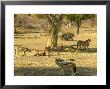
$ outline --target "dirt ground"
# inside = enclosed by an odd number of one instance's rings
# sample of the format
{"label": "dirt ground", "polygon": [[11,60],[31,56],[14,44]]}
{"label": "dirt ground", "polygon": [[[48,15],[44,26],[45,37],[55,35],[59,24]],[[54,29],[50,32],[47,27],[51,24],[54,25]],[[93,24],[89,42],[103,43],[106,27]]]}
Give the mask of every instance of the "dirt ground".
{"label": "dirt ground", "polygon": [[[33,50],[34,51],[28,52],[27,51],[26,56],[22,56],[23,53],[22,52],[16,55],[14,55],[14,75],[17,76],[62,76],[64,75],[60,74],[60,69],[56,64],[54,59],[59,57],[64,59],[67,60],[70,58],[74,58],[75,60],[76,66],[77,64],[77,69],[76,76],[96,76],[97,74],[97,52],[92,51],[90,52],[68,52],[70,51],[64,52],[60,52],[60,53],[58,56],[56,52],[54,52],[53,51],[52,56],[48,57],[49,56],[34,56],[34,54],[37,53]],[[21,45],[30,49],[41,49],[43,50],[45,48],[47,40],[47,37],[45,35],[36,33],[27,33],[29,34],[24,34],[21,36],[15,36],[14,39],[14,45]],[[74,40],[84,40],[91,39],[90,46],[89,48],[96,49],[97,47],[97,35],[96,28],[92,28],[92,29],[84,27],[81,27],[80,31],[80,35],[74,37]],[[63,43],[65,45],[70,45],[75,44],[75,41],[62,41],[60,38],[58,41],[58,44]],[[66,71],[65,72],[65,76],[67,76],[71,75],[70,71],[68,70]],[[70,29],[69,32],[73,32],[74,34],[74,32],[75,31]]]}

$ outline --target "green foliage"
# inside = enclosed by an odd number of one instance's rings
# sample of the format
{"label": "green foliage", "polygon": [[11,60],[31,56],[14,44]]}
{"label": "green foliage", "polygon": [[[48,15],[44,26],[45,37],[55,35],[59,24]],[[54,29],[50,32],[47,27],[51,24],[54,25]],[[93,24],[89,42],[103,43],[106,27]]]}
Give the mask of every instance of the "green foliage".
{"label": "green foliage", "polygon": [[82,23],[82,21],[89,19],[93,19],[96,18],[96,14],[68,14],[70,15],[66,15],[66,18],[70,20],[72,24],[73,20],[76,24],[77,28],[77,36],[79,33],[79,29]]}
{"label": "green foliage", "polygon": [[93,19],[97,17],[97,15],[95,14],[88,14],[87,17],[87,19]]}
{"label": "green foliage", "polygon": [[70,15],[66,15],[67,19],[71,20],[69,21],[80,22],[84,20],[91,19],[96,17],[96,14],[68,14]]}
{"label": "green foliage", "polygon": [[68,40],[66,41],[70,40],[74,40],[72,39],[75,35],[73,33],[67,32],[69,33],[63,33],[61,36],[62,41],[63,40]]}

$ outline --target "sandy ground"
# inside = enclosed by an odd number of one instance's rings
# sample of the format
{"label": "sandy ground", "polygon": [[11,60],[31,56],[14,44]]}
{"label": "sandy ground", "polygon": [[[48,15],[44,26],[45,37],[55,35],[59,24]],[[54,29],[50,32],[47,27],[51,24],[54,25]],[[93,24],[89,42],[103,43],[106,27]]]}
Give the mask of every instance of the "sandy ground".
{"label": "sandy ground", "polygon": [[[97,53],[95,52],[77,52],[79,53],[73,52],[60,52],[60,56],[59,54],[58,56],[56,52],[53,52],[51,57],[45,56],[32,56],[37,52],[33,51],[32,52],[28,52],[27,51],[26,56],[22,56],[23,53],[22,52],[16,55],[14,55],[14,75],[17,76],[62,76],[62,74],[60,74],[60,69],[56,64],[54,59],[59,57],[64,59],[67,60],[70,58],[74,58],[75,60],[76,66],[77,64],[77,69],[76,76],[96,76],[97,74]],[[17,38],[17,36],[15,36],[14,41],[14,45],[21,45],[25,47],[27,47],[31,49],[44,49],[46,45],[47,39],[47,37],[43,36],[36,36],[39,34],[31,33],[29,34],[25,34],[22,36]],[[85,40],[86,40],[90,38],[92,40],[90,44],[90,48],[94,48],[95,49],[97,48],[96,39],[96,29],[91,30],[87,31],[89,29],[87,28],[81,28],[81,30],[80,35],[74,37],[74,40],[80,40],[78,39]],[[73,41],[63,41],[59,39],[58,42],[58,44],[62,43],[66,45],[70,45],[76,43]],[[68,70],[65,71],[65,76],[71,75],[71,72]]]}

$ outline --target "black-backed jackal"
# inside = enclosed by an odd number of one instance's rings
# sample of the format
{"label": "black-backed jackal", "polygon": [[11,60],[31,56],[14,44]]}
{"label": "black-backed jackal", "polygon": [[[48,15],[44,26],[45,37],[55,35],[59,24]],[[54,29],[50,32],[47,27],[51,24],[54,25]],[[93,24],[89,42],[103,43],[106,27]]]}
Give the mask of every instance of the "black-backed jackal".
{"label": "black-backed jackal", "polygon": [[58,59],[55,59],[55,63],[59,66],[61,70],[60,73],[62,73],[64,76],[64,71],[67,67],[68,68],[71,70],[72,75],[75,75],[76,71],[76,64],[72,61],[76,61],[75,60],[71,60],[70,58],[70,61],[66,61],[60,58],[56,58]]}

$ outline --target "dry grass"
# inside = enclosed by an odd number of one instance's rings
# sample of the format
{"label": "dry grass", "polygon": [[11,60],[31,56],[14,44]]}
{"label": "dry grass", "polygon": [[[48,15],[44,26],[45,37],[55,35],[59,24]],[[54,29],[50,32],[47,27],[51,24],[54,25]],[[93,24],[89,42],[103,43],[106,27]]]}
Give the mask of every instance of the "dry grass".
{"label": "dry grass", "polygon": [[[31,52],[27,52],[26,55],[28,56],[22,56],[22,53],[18,55],[15,55],[14,61],[14,65],[15,69],[14,70],[15,76],[61,76],[59,67],[55,64],[55,58],[60,57],[65,59],[66,60],[70,58],[74,58],[77,66],[77,71],[76,76],[96,76],[97,74],[97,53],[95,52],[89,52],[91,53],[85,52],[77,52],[79,53],[73,52],[61,52],[60,55],[56,55],[58,54],[55,52],[52,53],[53,56],[50,57],[46,56],[42,56],[36,57],[38,56],[32,56],[37,52],[33,51]],[[36,36],[37,34],[32,33],[28,34],[34,37],[28,38],[30,37],[20,38],[16,38],[14,39],[15,43],[13,44],[18,45],[22,45],[31,49],[44,49],[46,45],[47,39],[47,37],[43,36],[36,38],[38,36]],[[92,30],[88,28],[84,28],[82,27],[80,31],[80,35],[76,36],[75,36],[74,40],[80,40],[78,39],[85,40],[89,38],[92,40],[90,44],[90,48],[97,48],[96,39],[96,28],[92,28]],[[74,41],[63,41],[59,39],[58,42],[58,44],[62,43],[66,45],[71,45],[75,43]],[[71,30],[71,29],[67,31],[72,31],[75,33],[75,30],[73,29]],[[71,74],[67,71],[67,74],[65,74],[66,76]]]}

